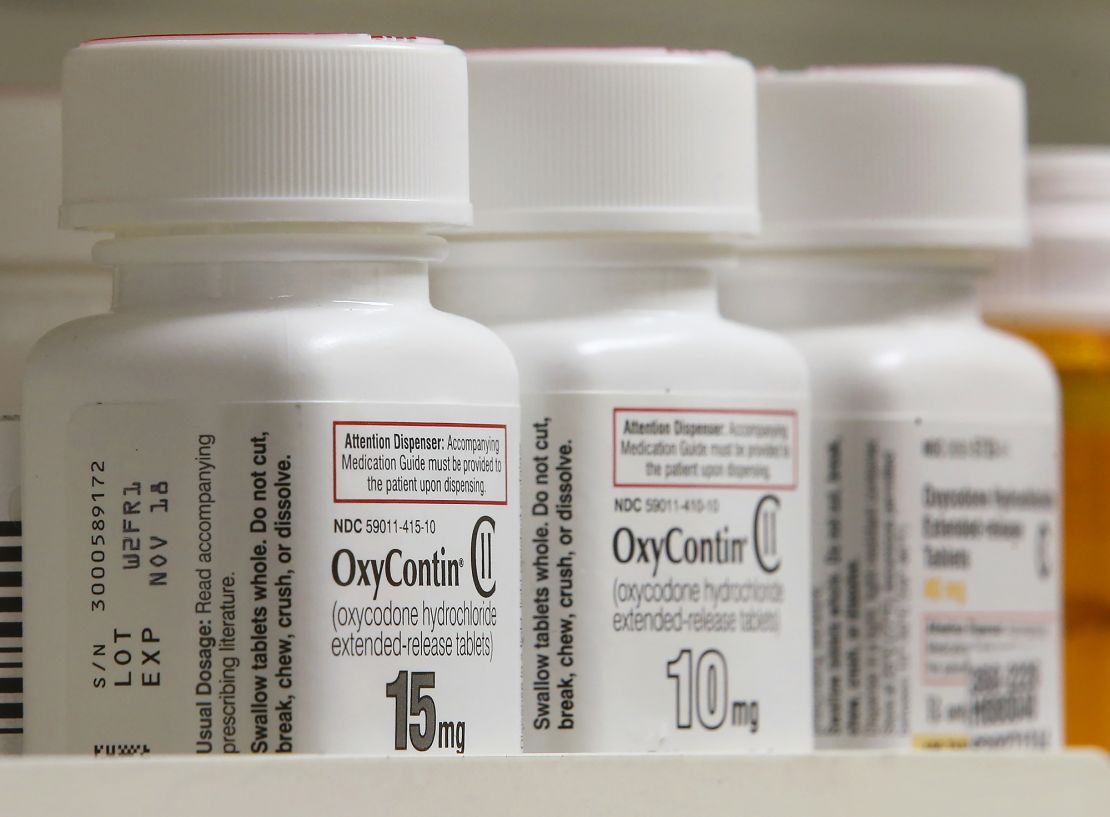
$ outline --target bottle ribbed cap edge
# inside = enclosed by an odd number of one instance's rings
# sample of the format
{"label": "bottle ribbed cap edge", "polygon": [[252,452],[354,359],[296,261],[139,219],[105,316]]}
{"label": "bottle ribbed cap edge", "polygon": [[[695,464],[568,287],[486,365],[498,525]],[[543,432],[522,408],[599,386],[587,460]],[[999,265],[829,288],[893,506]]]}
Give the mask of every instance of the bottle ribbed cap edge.
{"label": "bottle ribbed cap edge", "polygon": [[651,48],[601,49],[584,48],[469,51],[471,107],[471,162],[476,234],[531,233],[659,232],[749,234],[759,229],[759,212],[756,188],[754,71],[748,62],[723,52],[677,51]]}
{"label": "bottle ribbed cap edge", "polygon": [[64,65],[64,199],[61,214],[64,225],[82,228],[233,222],[328,222],[466,225],[472,217],[468,188],[466,63],[462,51],[429,38],[393,38],[354,34],[235,34],[156,36],[92,41],[70,51]]}
{"label": "bottle ribbed cap edge", "polygon": [[974,66],[919,66],[816,67],[801,71],[761,71],[758,78],[760,162],[764,230],[757,243],[766,248],[917,247],[993,249],[1025,246],[1029,237],[1024,179],[1025,145],[1025,98],[1021,80],[994,69]]}

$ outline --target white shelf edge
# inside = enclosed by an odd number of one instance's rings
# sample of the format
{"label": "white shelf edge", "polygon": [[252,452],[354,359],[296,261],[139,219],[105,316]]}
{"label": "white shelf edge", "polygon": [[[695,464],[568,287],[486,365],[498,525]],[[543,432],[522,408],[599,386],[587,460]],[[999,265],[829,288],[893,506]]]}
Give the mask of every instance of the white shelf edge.
{"label": "white shelf edge", "polygon": [[825,753],[807,756],[531,756],[500,758],[409,757],[377,758],[312,756],[220,758],[168,757],[131,760],[94,760],[70,758],[12,758],[0,760],[0,814],[16,817],[152,817],[242,817],[246,815],[336,817],[624,817],[809,817],[964,817],[1103,817],[1110,812],[1110,757],[1094,749],[1046,754],[928,753],[911,754]]}

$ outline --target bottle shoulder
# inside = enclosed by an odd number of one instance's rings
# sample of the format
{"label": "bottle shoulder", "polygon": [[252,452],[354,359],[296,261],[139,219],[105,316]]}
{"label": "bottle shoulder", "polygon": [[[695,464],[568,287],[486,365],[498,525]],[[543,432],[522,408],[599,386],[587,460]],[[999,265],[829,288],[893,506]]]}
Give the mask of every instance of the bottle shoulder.
{"label": "bottle shoulder", "polygon": [[976,322],[952,324],[923,322],[910,324],[883,324],[803,330],[789,336],[806,358],[810,368],[815,403],[819,411],[941,413],[954,416],[1033,417],[1056,417],[1059,405],[1059,384],[1050,362],[1038,349],[1024,340]]}
{"label": "bottle shoulder", "polygon": [[228,400],[275,399],[367,399],[387,401],[427,399],[439,402],[515,402],[518,387],[515,364],[505,344],[491,331],[475,323],[424,306],[340,305],[198,312],[182,310],[115,312],[71,322],[48,333],[33,349],[28,364],[27,393],[33,396],[41,388],[78,392],[83,400],[108,391],[123,399],[179,399],[200,394]]}
{"label": "bottle shoulder", "polygon": [[714,314],[668,315],[630,313],[583,318],[504,324],[495,327],[517,358],[523,391],[626,391],[759,393],[808,397],[808,379],[805,362],[795,348],[781,336],[728,321]]}

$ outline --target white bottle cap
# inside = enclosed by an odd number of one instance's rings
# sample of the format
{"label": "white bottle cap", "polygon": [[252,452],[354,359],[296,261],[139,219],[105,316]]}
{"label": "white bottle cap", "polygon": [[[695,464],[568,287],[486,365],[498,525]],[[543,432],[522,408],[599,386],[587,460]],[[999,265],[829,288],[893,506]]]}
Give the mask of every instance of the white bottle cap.
{"label": "white bottle cap", "polygon": [[798,72],[761,72],[759,78],[759,159],[764,227],[759,246],[801,248],[910,246],[956,248],[991,248],[1023,245],[1027,236],[1024,182],[1025,132],[1024,88],[1018,79],[990,68],[933,66],[816,68]]}
{"label": "white bottle cap", "polygon": [[90,250],[97,237],[61,230],[58,226],[57,208],[61,197],[61,99],[57,91],[8,87],[0,90],[0,265],[24,267],[90,265]]}
{"label": "white bottle cap", "polygon": [[996,318],[1026,323],[1110,325],[1110,147],[1034,147],[1029,156],[1029,186],[1032,244],[1028,252],[1001,256],[997,267],[981,286],[984,311]]}
{"label": "white bottle cap", "polygon": [[[1029,201],[1034,219],[1034,230],[1042,226],[1053,232],[1076,227],[1076,223],[1063,208],[1075,208],[1075,212],[1090,214],[1093,207],[1105,218],[1110,216],[1110,146],[1046,146],[1031,148],[1028,164]],[[1110,235],[1110,221],[1102,221],[1102,235]]]}
{"label": "white bottle cap", "polygon": [[471,211],[468,198],[466,68],[463,53],[436,40],[363,35],[237,34],[122,38],[89,42],[69,52],[64,65],[64,225],[79,228],[114,228],[122,226],[251,222],[337,222],[457,225],[470,223]]}
{"label": "white bottle cap", "polygon": [[552,49],[470,52],[472,190],[475,206],[475,233],[593,232],[752,233],[759,227],[756,185],[754,73],[749,63],[722,52],[688,52],[638,48],[634,49]]}

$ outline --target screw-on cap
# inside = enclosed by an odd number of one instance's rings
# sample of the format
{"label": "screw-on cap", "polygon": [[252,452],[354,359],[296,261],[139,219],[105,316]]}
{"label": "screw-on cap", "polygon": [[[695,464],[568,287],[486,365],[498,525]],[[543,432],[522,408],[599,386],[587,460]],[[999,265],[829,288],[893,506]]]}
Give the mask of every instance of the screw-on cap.
{"label": "screw-on cap", "polygon": [[801,248],[918,246],[923,247],[982,248],[1020,246],[1027,235],[1024,183],[1025,127],[1024,88],[1018,79],[990,68],[929,66],[877,67],[817,68],[799,72],[761,72],[759,79],[759,160],[764,228],[760,246]]}
{"label": "screw-on cap", "polygon": [[57,209],[61,196],[61,100],[57,91],[4,88],[0,90],[0,264],[22,266],[90,264],[90,251],[96,237],[58,229]]}
{"label": "screw-on cap", "polygon": [[1103,327],[1110,323],[1110,147],[1047,147],[1032,149],[1028,160],[1032,245],[1028,252],[1001,255],[993,273],[981,283],[984,312],[999,319],[1028,323],[1089,323]]}
{"label": "screw-on cap", "polygon": [[751,64],[722,52],[690,52],[638,49],[553,49],[469,52],[471,108],[471,160],[476,233],[660,231],[679,233],[752,233],[758,229],[755,154],[755,88]]}
{"label": "screw-on cap", "polygon": [[246,222],[369,222],[452,225],[469,223],[471,212],[468,198],[466,68],[462,52],[437,40],[364,35],[236,34],[123,38],[88,42],[70,52],[64,64],[64,225],[81,228],[117,228],[121,226]]}
{"label": "screw-on cap", "polygon": [[[1029,204],[1032,209],[1044,211],[1045,216],[1050,216],[1058,206],[1098,207],[1110,211],[1110,146],[1075,146],[1035,147],[1030,150],[1028,164]],[[1105,222],[1105,232],[1110,234],[1110,222]]]}

